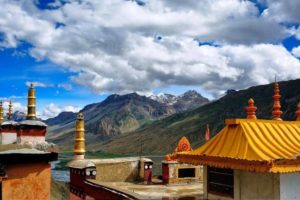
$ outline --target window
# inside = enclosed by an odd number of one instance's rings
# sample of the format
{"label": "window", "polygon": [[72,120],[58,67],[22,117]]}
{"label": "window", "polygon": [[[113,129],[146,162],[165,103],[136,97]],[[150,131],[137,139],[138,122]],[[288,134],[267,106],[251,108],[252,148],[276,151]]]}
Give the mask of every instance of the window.
{"label": "window", "polygon": [[233,197],[234,193],[233,189],[234,183],[233,170],[229,169],[225,169],[212,167],[207,167],[208,191],[210,193],[214,193],[218,195],[225,196]]}
{"label": "window", "polygon": [[178,178],[195,178],[195,168],[181,168],[179,169],[178,170]]}

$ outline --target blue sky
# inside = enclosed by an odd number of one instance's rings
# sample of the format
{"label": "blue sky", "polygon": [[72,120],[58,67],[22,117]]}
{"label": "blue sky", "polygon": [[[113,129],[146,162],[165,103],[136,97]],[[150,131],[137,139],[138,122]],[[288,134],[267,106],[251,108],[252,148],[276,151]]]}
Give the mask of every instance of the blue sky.
{"label": "blue sky", "polygon": [[287,3],[283,0],[246,1],[230,0],[197,1],[193,0],[181,1],[148,0],[130,1],[121,0],[103,1],[90,0],[76,1],[36,1],[16,1],[2,0],[2,9],[0,13],[0,67],[2,74],[0,80],[1,98],[4,102],[11,98],[16,104],[16,109],[24,111],[26,104],[26,95],[28,82],[36,82],[39,115],[43,118],[52,117],[64,110],[77,111],[87,104],[101,101],[113,93],[123,94],[131,92],[136,92],[146,95],[163,93],[181,94],[190,89],[196,90],[210,99],[217,98],[229,89],[242,89],[254,85],[271,83],[275,74],[282,80],[286,80],[300,78],[300,15],[297,9],[300,5],[296,0]]}

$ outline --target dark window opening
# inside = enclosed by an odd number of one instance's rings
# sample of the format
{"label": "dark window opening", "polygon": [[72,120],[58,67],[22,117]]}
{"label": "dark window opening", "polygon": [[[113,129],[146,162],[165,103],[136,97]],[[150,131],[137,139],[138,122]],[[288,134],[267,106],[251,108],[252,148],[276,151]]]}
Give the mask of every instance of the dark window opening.
{"label": "dark window opening", "polygon": [[234,192],[233,188],[234,184],[233,170],[229,169],[225,169],[212,167],[207,167],[208,188],[208,192],[210,193],[214,193],[218,195],[225,196],[233,197],[234,193]]}
{"label": "dark window opening", "polygon": [[182,169],[178,169],[178,178],[194,178],[195,176],[195,168],[180,168]]}

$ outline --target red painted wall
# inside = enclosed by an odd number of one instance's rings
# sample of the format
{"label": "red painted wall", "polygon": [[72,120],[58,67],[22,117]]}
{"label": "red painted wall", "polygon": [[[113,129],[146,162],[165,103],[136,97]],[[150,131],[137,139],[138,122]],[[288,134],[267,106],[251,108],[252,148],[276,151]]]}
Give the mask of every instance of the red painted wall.
{"label": "red painted wall", "polygon": [[6,169],[7,174],[8,178],[2,181],[2,200],[31,200],[35,199],[37,200],[41,199],[46,200],[50,200],[51,175],[51,171],[50,164],[46,163],[32,163],[28,164],[20,164],[8,165]]}

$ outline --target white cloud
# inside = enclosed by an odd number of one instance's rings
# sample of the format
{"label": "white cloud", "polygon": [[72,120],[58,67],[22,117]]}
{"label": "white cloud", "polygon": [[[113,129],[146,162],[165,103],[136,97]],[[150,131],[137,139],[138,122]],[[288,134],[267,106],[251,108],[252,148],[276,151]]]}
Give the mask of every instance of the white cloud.
{"label": "white cloud", "polygon": [[53,84],[48,84],[41,82],[37,82],[39,81],[33,82],[27,81],[25,84],[29,87],[32,83],[34,86],[35,87],[42,87],[46,88],[49,87],[53,87]]}
{"label": "white cloud", "polygon": [[77,112],[81,109],[78,107],[73,106],[69,105],[65,106],[60,106],[53,103],[51,103],[49,104],[43,108],[42,114],[41,114],[37,116],[43,119],[47,119],[50,118],[55,117],[59,114],[64,111],[73,112]]}
{"label": "white cloud", "polygon": [[[200,86],[217,95],[221,92],[228,89],[237,89],[256,84],[272,82],[275,73],[282,79],[299,78],[299,60],[295,57],[282,46],[273,44],[292,34],[290,30],[281,24],[285,20],[298,21],[298,13],[292,12],[286,17],[279,13],[286,13],[286,6],[295,6],[299,3],[283,5],[281,1],[267,1],[269,7],[261,17],[258,10],[253,2],[233,0],[197,1],[190,0],[182,1],[178,0],[170,1],[147,1],[145,6],[139,6],[133,1],[114,0],[108,1],[89,0],[81,1],[70,1],[62,6],[56,2],[54,6],[59,8],[48,10],[39,10],[33,3],[3,0],[0,16],[0,32],[4,32],[4,40],[0,43],[0,47],[16,47],[22,40],[32,44],[29,54],[39,60],[47,59],[74,73],[71,79],[75,83],[83,85],[98,93],[107,92],[125,93],[135,91],[143,93],[150,93],[155,88],[176,85],[187,85]],[[53,105],[44,113],[49,116],[57,112],[58,108]],[[202,42],[213,42],[216,46],[203,45],[199,47],[195,40]],[[153,38],[157,35],[161,35],[161,40]],[[56,28],[58,22],[64,26]],[[57,87],[71,88],[63,85]]]}
{"label": "white cloud", "polygon": [[62,88],[69,91],[70,90],[72,90],[72,85],[68,83],[62,83],[57,85],[59,86],[57,87]]}
{"label": "white cloud", "polygon": [[300,58],[300,46],[293,48],[292,51],[293,55],[294,55],[299,58]]}
{"label": "white cloud", "polygon": [[300,1],[298,0],[265,0],[266,6],[267,4],[267,8],[263,13],[264,17],[274,19],[279,22],[285,22],[296,23],[300,23],[300,11],[299,13]]}
{"label": "white cloud", "polygon": [[[20,103],[21,102],[16,102],[12,101],[12,110],[13,112],[18,111],[22,112],[27,113],[27,107]],[[9,101],[5,101],[3,102],[4,114],[6,115],[8,111]]]}

